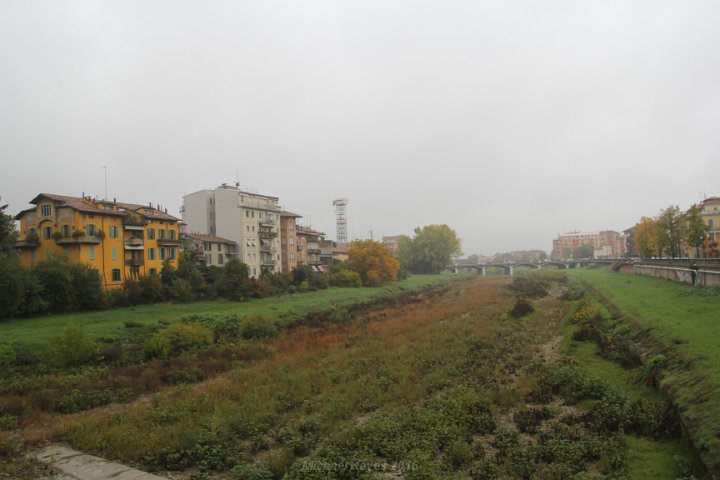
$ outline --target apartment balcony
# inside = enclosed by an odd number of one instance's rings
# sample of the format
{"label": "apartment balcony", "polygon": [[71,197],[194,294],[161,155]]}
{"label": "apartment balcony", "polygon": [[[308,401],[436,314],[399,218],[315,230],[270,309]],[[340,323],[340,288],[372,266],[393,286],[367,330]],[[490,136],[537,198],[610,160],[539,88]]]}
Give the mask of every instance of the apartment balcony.
{"label": "apartment balcony", "polygon": [[174,239],[158,239],[157,242],[158,246],[165,247],[179,247],[181,243],[180,240]]}
{"label": "apartment balcony", "polygon": [[131,258],[129,259],[125,259],[125,264],[126,266],[135,267],[139,267],[144,265],[144,259],[142,258]]}
{"label": "apartment balcony", "polygon": [[144,250],[144,238],[128,238],[124,240],[124,246],[126,250]]}
{"label": "apartment balcony", "polygon": [[261,259],[261,266],[273,266],[277,265],[277,261],[272,259],[266,259]]}
{"label": "apartment balcony", "polygon": [[33,249],[38,247],[39,243],[32,242],[28,242],[23,240],[19,240],[14,243],[14,248],[19,249]]}
{"label": "apartment balcony", "polygon": [[80,244],[92,244],[96,245],[101,243],[102,241],[101,239],[95,236],[90,236],[84,235],[79,237],[69,237],[63,238],[56,240],[56,244],[60,246],[68,246]]}
{"label": "apartment balcony", "polygon": [[319,248],[308,248],[307,250],[308,254],[313,254],[320,255],[321,253],[321,249]]}

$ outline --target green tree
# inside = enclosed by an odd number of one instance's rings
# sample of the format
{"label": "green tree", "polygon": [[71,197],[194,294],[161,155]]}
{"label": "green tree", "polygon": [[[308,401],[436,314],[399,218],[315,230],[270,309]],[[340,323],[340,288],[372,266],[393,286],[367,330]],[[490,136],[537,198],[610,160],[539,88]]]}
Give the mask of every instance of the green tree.
{"label": "green tree", "polygon": [[414,273],[438,273],[448,266],[452,255],[462,255],[460,240],[455,232],[446,225],[429,225],[422,228],[416,228],[414,239],[401,239],[398,243],[398,256],[402,264]]}
{"label": "green tree", "polygon": [[15,223],[14,219],[11,215],[7,215],[5,211],[8,205],[2,205],[0,208],[0,254],[10,255],[14,255],[15,253],[13,246],[17,236],[17,233],[15,229]]}
{"label": "green tree", "polygon": [[572,250],[573,259],[594,258],[594,249],[593,245],[589,244],[585,244],[577,247]]}
{"label": "green tree", "polygon": [[710,227],[704,221],[701,214],[701,208],[695,204],[689,210],[685,216],[686,223],[685,230],[685,242],[692,247],[696,247],[696,256],[701,257],[701,248],[704,244],[710,230]]}
{"label": "green tree", "polygon": [[657,225],[659,232],[659,238],[662,250],[666,250],[669,256],[673,258],[681,256],[682,242],[685,236],[685,232],[686,224],[685,219],[678,206],[670,206],[662,211],[657,220]]}
{"label": "green tree", "polygon": [[379,285],[385,282],[397,280],[398,271],[400,267],[399,263],[392,255],[384,244],[371,240],[360,240],[350,244],[348,251],[348,256],[347,265],[353,271],[358,273],[364,285]]}
{"label": "green tree", "polygon": [[252,290],[252,283],[249,277],[249,269],[247,265],[241,262],[236,258],[231,258],[225,265],[222,270],[220,277],[215,283],[215,287],[218,295],[233,300],[244,300]]}
{"label": "green tree", "polygon": [[18,256],[6,256],[0,252],[0,318],[7,318],[22,315],[32,315],[44,312],[48,306],[42,297],[42,287],[29,269],[21,265]]}

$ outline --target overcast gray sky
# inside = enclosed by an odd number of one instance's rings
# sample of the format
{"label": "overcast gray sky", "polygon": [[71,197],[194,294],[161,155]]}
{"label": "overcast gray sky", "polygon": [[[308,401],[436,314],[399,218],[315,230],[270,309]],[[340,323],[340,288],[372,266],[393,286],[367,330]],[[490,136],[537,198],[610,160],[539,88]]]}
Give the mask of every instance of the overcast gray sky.
{"label": "overcast gray sky", "polygon": [[466,254],[538,248],[548,251],[558,232],[625,228],[673,203],[685,208],[707,195],[720,195],[720,2],[687,0],[519,1],[332,0],[184,1],[61,1],[3,0],[0,5],[0,194],[14,215],[39,192],[103,195],[103,164],[108,167],[108,196],[131,202],[163,204],[176,214],[184,194],[238,180],[262,194],[278,196],[283,207],[304,215],[306,222],[335,238],[333,198],[349,197],[349,233],[356,237],[409,234],[415,226],[445,222],[459,233]]}

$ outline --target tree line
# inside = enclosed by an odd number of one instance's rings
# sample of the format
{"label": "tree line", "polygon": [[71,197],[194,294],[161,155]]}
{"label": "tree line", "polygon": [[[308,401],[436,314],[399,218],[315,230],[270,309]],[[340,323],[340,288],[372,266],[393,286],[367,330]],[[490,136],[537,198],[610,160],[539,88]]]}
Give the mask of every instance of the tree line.
{"label": "tree line", "polygon": [[643,217],[635,227],[631,242],[632,251],[643,258],[656,257],[669,257],[674,258],[688,255],[687,248],[694,249],[696,257],[718,257],[718,247],[709,234],[710,227],[703,219],[701,213],[701,207],[694,205],[686,212],[682,212],[678,206],[670,206],[663,210],[655,217]]}
{"label": "tree line", "polygon": [[355,241],[350,245],[347,262],[338,262],[325,266],[325,273],[320,273],[307,266],[299,266],[290,272],[282,273],[263,272],[259,278],[251,278],[247,264],[231,258],[223,267],[201,265],[190,251],[180,257],[177,269],[167,260],[159,273],[126,280],[121,288],[104,290],[98,270],[88,265],[70,262],[67,256],[59,253],[30,267],[23,266],[13,247],[16,234],[11,216],[5,215],[3,206],[0,210],[0,318],[26,317],[50,313],[60,313],[104,309],[162,302],[187,302],[196,300],[223,298],[237,301],[327,288],[331,286],[344,287],[376,286],[406,277],[410,273],[438,273],[448,266],[452,254],[460,254],[460,241],[454,231],[445,225],[432,225],[416,229],[414,238],[404,237],[395,256],[383,244],[372,240]]}

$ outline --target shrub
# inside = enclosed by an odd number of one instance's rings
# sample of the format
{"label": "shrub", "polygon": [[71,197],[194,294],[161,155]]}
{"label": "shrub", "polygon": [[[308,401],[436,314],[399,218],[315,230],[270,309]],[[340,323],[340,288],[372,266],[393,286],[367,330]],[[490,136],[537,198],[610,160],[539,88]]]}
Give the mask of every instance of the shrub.
{"label": "shrub", "polygon": [[546,279],[539,275],[533,274],[528,274],[524,275],[518,275],[514,277],[509,289],[518,296],[532,298],[544,297],[548,295],[548,283]]}
{"label": "shrub", "polygon": [[260,467],[256,467],[247,463],[242,463],[233,467],[230,473],[232,479],[239,480],[273,480],[274,476],[271,472]]}
{"label": "shrub", "polygon": [[352,317],[350,313],[347,309],[343,308],[334,308],[331,312],[328,318],[329,322],[334,323],[343,323],[351,321]]}
{"label": "shrub", "polygon": [[345,269],[334,272],[329,273],[327,278],[329,286],[346,287],[362,287],[362,280],[360,274],[356,272]]}
{"label": "shrub", "polygon": [[242,338],[249,339],[271,337],[277,335],[278,330],[273,320],[265,316],[257,314],[244,317],[239,322],[239,333]]}
{"label": "shrub", "polygon": [[165,338],[158,335],[154,335],[145,341],[143,350],[146,359],[158,358],[159,359],[166,359],[169,355],[171,351],[171,346],[169,341]]}
{"label": "shrub", "polygon": [[54,338],[51,342],[52,350],[56,358],[63,366],[70,367],[79,366],[90,362],[95,356],[96,348],[94,344],[85,334],[81,327],[73,323],[66,326],[61,336]]}
{"label": "shrub", "polygon": [[515,303],[513,307],[509,312],[510,317],[518,319],[528,315],[534,311],[534,307],[532,305],[527,299],[523,298],[518,298]]}
{"label": "shrub", "polygon": [[212,333],[207,329],[201,325],[197,324],[177,324],[161,330],[157,332],[155,336],[167,342],[170,347],[171,353],[176,353],[211,344],[213,340]]}
{"label": "shrub", "polygon": [[513,419],[519,430],[524,433],[535,434],[538,430],[538,428],[543,421],[552,417],[552,415],[546,407],[536,408],[529,407],[531,408],[522,408],[515,412]]}
{"label": "shrub", "polygon": [[137,294],[139,298],[137,303],[156,303],[162,301],[163,297],[162,295],[163,287],[160,277],[156,274],[142,276],[137,283],[138,292],[132,292]]}
{"label": "shrub", "polygon": [[452,468],[456,470],[468,464],[474,457],[474,451],[470,444],[463,440],[456,440],[451,443],[448,446],[445,450],[445,457],[447,462]]}

